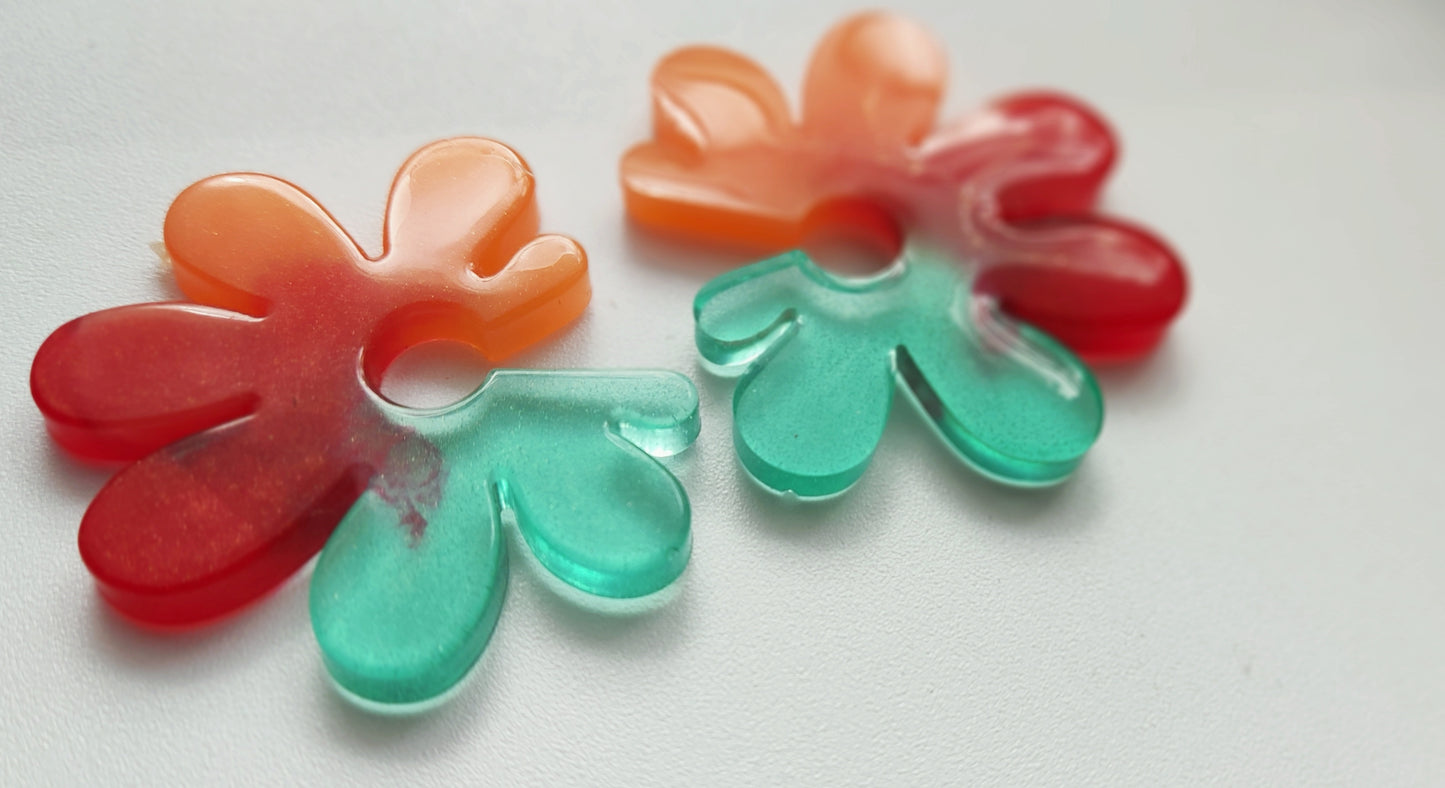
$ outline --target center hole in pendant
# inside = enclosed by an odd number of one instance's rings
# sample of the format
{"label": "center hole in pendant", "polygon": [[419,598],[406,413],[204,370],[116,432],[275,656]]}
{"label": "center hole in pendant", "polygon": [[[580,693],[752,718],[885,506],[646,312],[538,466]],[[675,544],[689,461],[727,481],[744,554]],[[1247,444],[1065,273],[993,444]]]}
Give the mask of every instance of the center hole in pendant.
{"label": "center hole in pendant", "polygon": [[801,247],[820,267],[841,277],[864,277],[876,274],[890,266],[902,252],[903,233],[892,213],[875,202],[860,197],[831,201],[817,206],[809,215],[805,223]]}
{"label": "center hole in pendant", "polygon": [[381,377],[379,392],[387,400],[406,407],[425,409],[444,407],[456,403],[471,394],[483,383],[490,368],[482,354],[470,345],[455,340],[434,340],[419,344],[404,351],[387,366]]}

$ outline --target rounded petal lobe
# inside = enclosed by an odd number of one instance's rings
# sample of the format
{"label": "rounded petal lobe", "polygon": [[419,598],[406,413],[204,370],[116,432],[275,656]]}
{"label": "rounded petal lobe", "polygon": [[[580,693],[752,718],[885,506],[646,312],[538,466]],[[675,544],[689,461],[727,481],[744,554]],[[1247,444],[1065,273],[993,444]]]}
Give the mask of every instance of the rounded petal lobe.
{"label": "rounded petal lobe", "polygon": [[891,401],[893,384],[888,358],[893,337],[870,326],[881,302],[867,292],[884,280],[859,286],[822,272],[803,252],[793,252],[717,277],[699,292],[694,305],[698,350],[710,363],[743,371],[734,394],[734,441],[744,467],[766,487],[811,498],[840,493],[862,476],[879,441]]}
{"label": "rounded petal lobe", "polygon": [[1049,91],[1026,91],[1003,96],[932,135],[920,151],[920,167],[931,176],[956,182],[966,198],[977,199],[980,189],[969,189],[978,178],[985,182],[984,195],[995,206],[1001,221],[1017,222],[1062,215],[1079,215],[1090,211],[1118,156],[1118,147],[1114,132],[1100,113],[1076,97]]}
{"label": "rounded petal lobe", "polygon": [[244,361],[248,342],[257,338],[258,321],[237,314],[184,304],[149,304],[105,310],[73,320],[52,333],[36,354],[31,371],[31,392],[55,441],[77,456],[102,461],[131,461],[181,438],[244,416],[256,407],[256,395]]}
{"label": "rounded petal lobe", "polygon": [[403,164],[393,183],[385,225],[388,264],[433,274],[450,275],[463,282],[470,271],[486,277],[501,269],[525,243],[537,234],[539,220],[533,177],[527,165],[515,151],[499,142],[477,137],[460,137],[435,142],[417,151]]}
{"label": "rounded petal lobe", "polygon": [[987,475],[1004,482],[1026,486],[1057,483],[1072,473],[1094,442],[1102,426],[1102,398],[1089,370],[1064,348],[1033,328],[1007,320],[982,300],[975,300],[969,313],[956,313],[952,325],[940,319],[932,329],[912,331],[897,354],[898,374],[916,402],[950,445],[969,463]]}
{"label": "rounded petal lobe", "polygon": [[869,342],[858,342],[852,332],[832,330],[805,321],[795,333],[776,344],[755,362],[739,381],[733,397],[734,442],[744,467],[761,483],[774,490],[811,498],[841,493],[858,480],[867,467],[880,440],[891,404],[894,382],[886,355]]}
{"label": "rounded petal lobe", "polygon": [[679,375],[664,372],[536,373],[509,371],[496,373],[486,385],[489,450],[504,505],[515,514],[520,533],[543,567],[567,584],[596,596],[623,599],[645,596],[663,589],[681,574],[691,553],[689,501],[678,480],[653,457],[675,453],[690,444],[698,432],[697,394],[690,381]]}
{"label": "rounded petal lobe", "polygon": [[660,61],[652,76],[653,126],[656,144],[682,152],[696,154],[777,142],[789,135],[792,126],[786,99],[777,83],[757,64],[743,56],[723,49],[699,46],[678,50]]}
{"label": "rounded petal lobe", "polygon": [[263,315],[272,301],[284,296],[288,270],[298,267],[355,266],[365,259],[358,247],[323,208],[299,188],[270,176],[248,173],[212,176],[187,188],[173,202],[165,218],[164,239],[177,282],[187,296],[198,303],[255,315]]}
{"label": "rounded petal lobe", "polygon": [[814,51],[803,88],[803,128],[811,134],[828,139],[869,143],[881,147],[914,146],[931,131],[947,77],[947,64],[940,47],[928,31],[907,18],[873,10],[849,17],[830,30]]}
{"label": "rounded petal lobe", "polygon": [[1011,225],[996,225],[990,228],[992,259],[978,277],[979,292],[993,296],[1007,313],[1044,331],[1091,361],[1129,360],[1145,354],[1155,348],[1185,303],[1189,284],[1180,256],[1161,237],[1130,223],[1098,215],[1073,218],[1056,218]]}
{"label": "rounded petal lobe", "polygon": [[363,487],[365,472],[337,453],[340,436],[310,431],[261,410],[256,416],[181,440],[122,470],[102,489],[85,514],[79,533],[80,553],[108,602],[128,618],[160,626],[188,626],[223,617],[267,593],[307,562],[318,551]]}
{"label": "rounded petal lobe", "polygon": [[[478,660],[496,625],[507,586],[507,560],[497,501],[484,468],[472,469],[452,466],[435,507],[424,511],[398,509],[376,485],[360,498],[333,533],[318,560],[310,588],[311,621],[329,673],[343,690],[373,704],[412,705],[437,698],[458,683]],[[416,517],[426,520],[419,528]]]}

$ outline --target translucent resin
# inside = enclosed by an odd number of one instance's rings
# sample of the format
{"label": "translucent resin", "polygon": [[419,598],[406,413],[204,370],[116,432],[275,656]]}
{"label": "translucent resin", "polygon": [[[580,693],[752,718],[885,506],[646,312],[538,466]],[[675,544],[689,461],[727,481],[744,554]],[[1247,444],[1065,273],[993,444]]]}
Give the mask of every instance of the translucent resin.
{"label": "translucent resin", "polygon": [[584,251],[568,237],[539,234],[531,172],[512,150],[488,139],[459,138],[428,145],[405,163],[392,186],[382,255],[371,260],[313,199],[285,181],[252,173],[205,179],[181,193],[165,218],[165,245],[188,302],[132,305],[81,317],[55,331],[39,349],[32,368],[31,390],[56,441],[82,458],[129,463],[98,494],[80,523],[80,552],[108,602],[125,616],[151,626],[187,627],[232,613],[284,581],[333,539],[318,565],[312,602],[318,638],[339,684],[361,697],[383,703],[413,703],[444,692],[475,661],[492,630],[505,585],[498,517],[508,511],[545,567],[566,583],[591,594],[622,598],[650,593],[676,577],[688,559],[689,510],[678,481],[651,458],[680,450],[697,434],[696,394],[690,382],[669,372],[539,373],[496,371],[474,395],[447,409],[420,412],[389,403],[376,394],[386,366],[410,347],[436,340],[460,341],[497,363],[562,329],[584,310],[590,295]]}
{"label": "translucent resin", "polygon": [[801,113],[795,121],[782,90],[760,66],[735,52],[704,46],[686,47],[663,58],[652,75],[653,139],[628,151],[621,162],[621,179],[629,214],[645,225],[684,236],[779,252],[821,235],[874,234],[897,251],[905,244],[924,244],[955,258],[978,293],[990,296],[1005,314],[1034,325],[1090,360],[1130,359],[1155,347],[1185,302],[1186,278],[1179,257],[1156,235],[1136,225],[1095,213],[1098,195],[1117,157],[1117,141],[1104,119],[1081,101],[1058,93],[1037,91],[1006,95],[956,122],[934,127],[935,112],[943,94],[947,68],[941,49],[928,32],[906,19],[882,12],[866,12],[844,19],[825,36],[814,52],[803,85]]}
{"label": "translucent resin", "polygon": [[746,469],[765,486],[810,498],[842,492],[862,475],[881,437],[895,389],[901,385],[955,451],[976,469],[1003,482],[1037,486],[1059,481],[1071,473],[1093,443],[1101,427],[1103,403],[1089,370],[1063,347],[1036,330],[1003,317],[986,300],[973,297],[960,269],[945,259],[910,250],[905,262],[867,280],[837,278],[817,267],[802,252],[794,252],[720,276],[702,289],[695,303],[698,348],[710,363],[743,371],[733,398],[735,446]]}

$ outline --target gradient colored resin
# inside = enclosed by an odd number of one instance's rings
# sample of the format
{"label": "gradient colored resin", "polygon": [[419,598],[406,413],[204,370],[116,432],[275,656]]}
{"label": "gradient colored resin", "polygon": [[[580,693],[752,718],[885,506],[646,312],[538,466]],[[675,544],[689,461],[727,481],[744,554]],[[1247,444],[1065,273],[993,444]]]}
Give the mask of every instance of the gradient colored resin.
{"label": "gradient colored resin", "polygon": [[794,122],[781,89],[756,63],[730,51],[703,46],[682,49],[661,60],[652,78],[654,139],[630,150],[621,161],[621,177],[629,213],[641,223],[685,235],[778,251],[798,246],[817,235],[870,233],[900,252],[903,240],[949,251],[979,294],[988,295],[1009,316],[1033,324],[1090,360],[1131,359],[1152,350],[1184,303],[1187,282],[1179,259],[1160,238],[1140,227],[1094,213],[1094,204],[1117,155],[1117,144],[1105,120],[1080,101],[1056,93],[1030,92],[1006,96],[955,123],[933,128],[948,69],[941,50],[927,31],[904,19],[877,11],[848,17],[825,36],[812,57],[803,88],[801,119]]}
{"label": "gradient colored resin", "polygon": [[1057,482],[1072,472],[1097,437],[1102,419],[1102,401],[1091,374],[1072,354],[1040,332],[1002,317],[985,300],[974,298],[958,267],[943,259],[910,249],[901,263],[870,279],[840,279],[818,268],[802,252],[794,252],[720,276],[702,289],[695,302],[698,347],[709,363],[744,370],[734,394],[734,438],[743,466],[766,487],[818,498],[843,491],[862,475],[881,437],[896,385],[901,385],[959,455],[983,473],[1011,484],[1038,485]]}
{"label": "gradient colored resin", "polygon": [[457,405],[425,413],[376,402],[389,419],[418,435],[416,452],[433,446],[443,459],[436,499],[426,509],[424,523],[394,502],[416,486],[397,491],[384,482],[372,485],[347,514],[323,550],[310,586],[313,625],[332,676],[345,689],[372,702],[417,703],[442,693],[463,676],[479,656],[496,622],[506,583],[506,550],[502,527],[504,511],[512,516],[525,542],[545,569],[575,589],[606,598],[636,598],[660,591],[678,577],[687,564],[691,546],[688,499],[678,482],[654,459],[688,447],[699,431],[696,390],[686,378],[671,372],[552,373],[505,370],[492,373],[482,387]]}
{"label": "gradient colored resin", "polygon": [[[321,207],[291,184],[260,174],[221,175],[197,183],[178,196],[165,219],[165,242],[179,286],[193,302],[126,306],[89,315],[59,328],[39,349],[32,368],[32,392],[56,441],[81,458],[130,463],[100,491],[81,522],[80,551],[106,599],[123,615],[151,626],[189,626],[230,614],[275,587],[320,551],[344,517],[348,526],[317,572],[326,597],[314,603],[322,646],[342,685],[374,701],[411,702],[446,688],[476,659],[496,619],[497,505],[511,509],[550,571],[584,591],[611,596],[645,593],[678,574],[687,557],[688,509],[674,478],[642,454],[674,451],[696,433],[695,397],[688,382],[664,373],[497,373],[467,401],[441,411],[409,411],[374,395],[386,367],[406,349],[435,339],[463,342],[498,362],[556,332],[578,316],[590,298],[585,256],[575,241],[538,234],[532,175],[515,152],[489,139],[459,138],[426,146],[405,163],[392,186],[382,256],[370,260]],[[411,617],[430,604],[451,626],[431,634],[432,661],[418,661],[387,614]],[[499,442],[484,453],[465,429]],[[558,489],[556,480],[581,476],[589,485]],[[623,534],[612,547],[602,537]]]}

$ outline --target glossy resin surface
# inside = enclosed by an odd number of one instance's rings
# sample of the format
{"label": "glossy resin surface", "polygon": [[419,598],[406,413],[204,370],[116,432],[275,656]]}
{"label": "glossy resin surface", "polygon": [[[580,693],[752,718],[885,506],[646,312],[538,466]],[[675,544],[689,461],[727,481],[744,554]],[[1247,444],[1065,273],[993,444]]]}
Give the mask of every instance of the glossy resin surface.
{"label": "glossy resin surface", "polygon": [[677,481],[651,458],[684,448],[697,433],[696,395],[689,381],[671,373],[570,373],[495,371],[477,392],[450,408],[420,412],[389,403],[376,394],[383,371],[403,351],[427,341],[467,343],[495,363],[551,335],[578,316],[590,298],[584,251],[568,237],[538,234],[532,175],[520,157],[499,142],[460,137],[427,146],[405,163],[392,186],[382,256],[370,260],[318,204],[287,182],[259,174],[222,175],[196,183],[177,198],[165,219],[165,244],[187,302],[127,306],[81,317],[53,332],[32,365],[32,392],[56,441],[81,458],[130,463],[99,492],[80,525],[80,551],[106,599],[128,618],[162,627],[194,625],[232,613],[289,577],[331,540],[316,569],[312,602],[316,631],[334,677],[356,695],[389,704],[421,701],[449,688],[477,658],[492,629],[505,584],[498,519],[508,511],[545,567],[571,586],[605,597],[651,594],[681,573],[690,547],[688,503]]}
{"label": "glossy resin surface", "polygon": [[573,588],[595,596],[626,599],[650,595],[670,585],[685,569],[691,550],[688,498],[677,480],[654,459],[686,449],[698,433],[697,394],[690,381],[674,372],[539,372],[502,369],[462,403],[432,412],[406,411],[378,403],[392,420],[417,436],[412,451],[436,451],[441,460],[439,478],[425,480],[433,499],[424,519],[394,504],[411,489],[385,480],[371,486],[350,509],[324,548],[310,586],[313,625],[332,675],[343,688],[366,699],[388,703],[416,703],[439,695],[463,676],[479,656],[499,614],[508,575],[503,520],[509,516],[543,568]]}
{"label": "glossy resin surface", "polygon": [[1004,96],[953,123],[934,126],[948,69],[941,49],[928,32],[906,19],[881,12],[864,12],[841,21],[818,44],[806,73],[799,116],[792,115],[782,89],[760,66],[735,52],[708,46],[686,47],[663,58],[652,75],[653,139],[625,153],[620,174],[629,214],[645,225],[690,237],[777,251],[800,246],[817,235],[869,235],[898,253],[906,243],[927,245],[951,256],[979,295],[990,297],[1007,315],[1034,325],[1090,360],[1130,359],[1152,350],[1183,305],[1187,284],[1180,259],[1161,238],[1138,225],[1098,214],[1094,205],[1117,156],[1117,142],[1105,119],[1081,101],[1057,92],[1035,91]]}
{"label": "glossy resin surface", "polygon": [[1073,354],[1036,330],[1003,317],[984,302],[971,297],[967,281],[950,261],[910,250],[906,261],[868,280],[842,279],[822,270],[797,251],[720,276],[702,289],[695,302],[698,347],[708,362],[743,371],[734,393],[734,438],[743,465],[765,486],[811,498],[841,493],[862,475],[881,437],[895,389],[901,386],[953,449],[972,466],[998,480],[1021,485],[1051,484],[1070,474],[1093,443],[1101,427],[1102,401],[1092,376]]}

